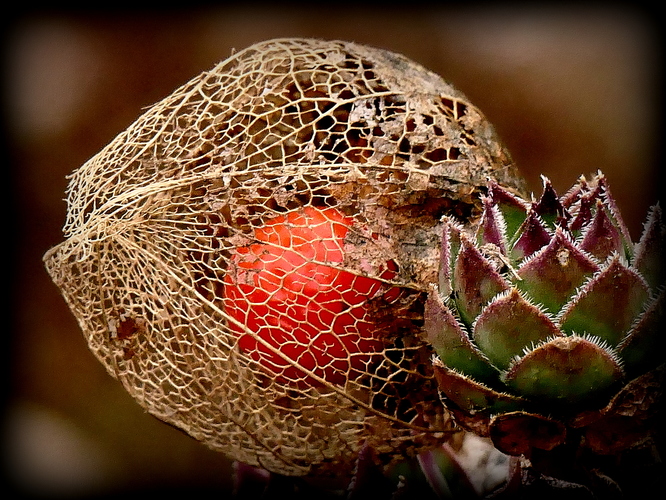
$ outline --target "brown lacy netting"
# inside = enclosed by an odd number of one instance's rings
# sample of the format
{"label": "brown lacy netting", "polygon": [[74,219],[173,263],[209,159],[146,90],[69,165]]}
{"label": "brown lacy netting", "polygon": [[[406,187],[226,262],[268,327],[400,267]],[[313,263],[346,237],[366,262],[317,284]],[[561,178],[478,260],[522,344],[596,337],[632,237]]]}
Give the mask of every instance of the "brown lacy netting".
{"label": "brown lacy netting", "polygon": [[147,411],[234,459],[288,475],[343,473],[349,471],[362,445],[370,445],[385,463],[443,439],[452,426],[439,401],[430,365],[431,352],[419,337],[424,291],[437,279],[441,215],[450,213],[467,220],[478,215],[476,192],[489,175],[520,190],[517,173],[484,117],[465,97],[437,76],[398,54],[345,42],[285,39],[264,42],[243,50],[188,83],[149,110],[70,177],[65,241],[45,254],[47,268],[79,322],[93,353]]}

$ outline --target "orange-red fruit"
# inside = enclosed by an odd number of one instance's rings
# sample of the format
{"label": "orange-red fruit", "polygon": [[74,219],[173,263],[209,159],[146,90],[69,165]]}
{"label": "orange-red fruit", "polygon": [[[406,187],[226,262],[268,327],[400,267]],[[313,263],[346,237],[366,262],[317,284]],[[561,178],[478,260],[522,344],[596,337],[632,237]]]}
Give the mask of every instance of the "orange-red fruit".
{"label": "orange-red fruit", "polygon": [[[368,300],[380,292],[383,283],[377,279],[360,276],[339,268],[344,258],[344,240],[354,221],[334,208],[306,207],[274,218],[255,230],[256,243],[237,249],[225,278],[224,303],[226,312],[234,321],[230,321],[230,328],[238,334],[240,349],[274,375],[277,382],[303,388],[320,385],[319,377],[328,383],[341,385],[365,371],[384,346],[379,329],[369,316]],[[384,271],[382,278],[393,278],[393,271]],[[309,376],[303,369],[312,372],[316,377]]]}

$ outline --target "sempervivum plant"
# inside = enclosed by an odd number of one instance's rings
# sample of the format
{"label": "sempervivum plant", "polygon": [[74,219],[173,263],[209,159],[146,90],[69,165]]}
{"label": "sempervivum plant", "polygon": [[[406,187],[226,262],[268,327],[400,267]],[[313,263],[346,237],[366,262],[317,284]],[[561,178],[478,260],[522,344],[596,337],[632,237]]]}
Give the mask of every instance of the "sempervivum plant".
{"label": "sempervivum plant", "polygon": [[660,393],[664,356],[659,325],[664,310],[663,270],[659,262],[664,250],[665,230],[659,205],[652,207],[638,245],[633,243],[601,172],[590,181],[582,177],[570,191],[560,198],[546,178],[540,199],[529,202],[490,182],[481,220],[474,230],[465,230],[450,218],[444,221],[440,280],[426,302],[425,331],[437,354],[434,363],[443,400],[463,427],[491,438],[496,447],[507,454],[533,458],[545,452],[574,446],[599,454],[612,454],[650,438],[648,431]]}

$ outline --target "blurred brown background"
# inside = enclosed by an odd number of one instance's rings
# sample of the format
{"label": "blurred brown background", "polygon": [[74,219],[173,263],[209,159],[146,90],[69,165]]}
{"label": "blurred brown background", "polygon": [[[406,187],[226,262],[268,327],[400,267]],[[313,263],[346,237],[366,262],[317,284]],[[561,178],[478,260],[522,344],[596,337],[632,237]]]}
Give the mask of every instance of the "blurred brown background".
{"label": "blurred brown background", "polygon": [[143,412],[91,356],[75,321],[43,269],[41,255],[63,238],[65,175],[83,163],[138,117],[142,110],[231,53],[258,41],[275,37],[313,37],[347,39],[400,52],[443,76],[466,94],[491,120],[535,192],[540,189],[539,173],[549,176],[560,191],[567,189],[580,174],[604,170],[635,239],[639,237],[647,208],[658,199],[657,159],[661,141],[661,63],[656,27],[646,12],[626,7],[516,7],[343,8],[339,6],[314,10],[273,7],[189,9],[133,12],[47,12],[18,16],[8,23],[3,42],[3,98],[10,191],[4,239],[12,251],[4,266],[9,270],[12,301],[9,342],[5,344],[7,396],[2,423],[2,461],[4,477],[21,493],[84,495],[165,488],[228,492],[230,478],[227,460]]}

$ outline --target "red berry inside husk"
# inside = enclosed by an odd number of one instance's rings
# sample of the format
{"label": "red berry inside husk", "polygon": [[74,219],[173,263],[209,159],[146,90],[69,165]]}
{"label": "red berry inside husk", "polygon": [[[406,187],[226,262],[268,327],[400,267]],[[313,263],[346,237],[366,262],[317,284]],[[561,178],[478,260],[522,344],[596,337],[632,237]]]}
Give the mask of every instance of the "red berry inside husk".
{"label": "red berry inside husk", "polygon": [[[274,218],[255,230],[256,243],[237,249],[225,278],[224,301],[226,313],[233,319],[228,326],[239,335],[239,349],[261,364],[280,383],[302,388],[322,385],[320,381],[306,373],[304,368],[328,383],[340,385],[364,372],[383,349],[382,332],[369,313],[368,300],[378,295],[382,287],[382,281],[340,269],[344,256],[344,240],[354,221],[334,208],[306,207]],[[387,269],[380,275],[384,280],[396,276],[394,271]]]}

